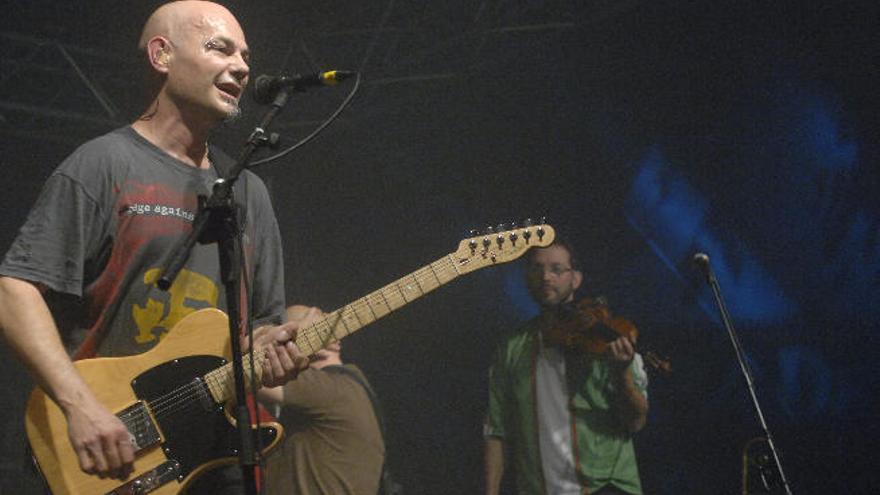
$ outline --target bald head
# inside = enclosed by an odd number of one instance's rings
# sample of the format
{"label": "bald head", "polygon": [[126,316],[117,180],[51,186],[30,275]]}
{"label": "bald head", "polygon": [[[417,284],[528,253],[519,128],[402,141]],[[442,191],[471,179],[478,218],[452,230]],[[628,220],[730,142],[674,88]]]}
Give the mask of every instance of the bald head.
{"label": "bald head", "polygon": [[144,62],[148,109],[139,120],[170,119],[175,122],[186,122],[187,132],[197,131],[198,135],[204,135],[220,122],[233,118],[240,113],[239,100],[248,81],[249,69],[249,51],[243,30],[234,16],[228,9],[214,2],[194,0],[181,0],[161,5],[147,20],[138,43]]}
{"label": "bald head", "polygon": [[228,9],[213,2],[197,0],[181,0],[168,3],[155,10],[146,23],[138,43],[138,48],[142,51],[146,50],[152,38],[163,37],[174,43],[181,43],[188,32],[202,30],[211,24],[224,23],[232,23],[236,29],[240,31],[237,21]]}

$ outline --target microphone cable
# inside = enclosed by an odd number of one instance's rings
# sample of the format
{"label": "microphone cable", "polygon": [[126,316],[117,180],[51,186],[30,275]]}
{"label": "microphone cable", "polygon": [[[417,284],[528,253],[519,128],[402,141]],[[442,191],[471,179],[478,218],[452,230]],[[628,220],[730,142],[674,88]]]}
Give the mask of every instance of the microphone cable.
{"label": "microphone cable", "polygon": [[293,151],[301,147],[312,140],[340,115],[343,110],[349,105],[359,88],[361,80],[361,74],[358,70],[354,83],[353,88],[340,105],[328,118],[309,134],[289,147],[275,154],[253,162],[248,167],[248,169],[277,160],[287,155]]}

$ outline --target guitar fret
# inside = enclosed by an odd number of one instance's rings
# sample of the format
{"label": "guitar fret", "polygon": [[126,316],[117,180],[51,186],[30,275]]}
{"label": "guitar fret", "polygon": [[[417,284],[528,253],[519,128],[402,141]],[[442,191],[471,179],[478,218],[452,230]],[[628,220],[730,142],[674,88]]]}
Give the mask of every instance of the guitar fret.
{"label": "guitar fret", "polygon": [[351,305],[347,305],[344,312],[345,317],[350,324],[346,326],[347,334],[342,336],[337,336],[340,338],[349,335],[355,331],[363,327],[354,309]]}
{"label": "guitar fret", "polygon": [[424,267],[417,271],[415,275],[417,282],[418,282],[423,294],[430,292],[438,288],[440,285],[434,283],[434,277],[428,273],[431,267]]}
{"label": "guitar fret", "polygon": [[431,269],[438,281],[441,285],[447,283],[455,278],[455,276],[447,277],[450,271],[448,267],[450,261],[448,258],[444,258],[435,262],[430,265]]}
{"label": "guitar fret", "polygon": [[[344,318],[344,307],[332,313],[338,316],[338,321],[341,322],[346,331],[348,331],[348,326]],[[335,334],[335,331],[331,333]]]}
{"label": "guitar fret", "polygon": [[456,273],[456,276],[460,275],[461,273],[460,269],[459,269],[457,264],[454,259],[452,254],[450,254],[447,258],[447,262],[453,269]]}
{"label": "guitar fret", "polygon": [[309,355],[314,353],[321,348],[320,343],[319,328],[319,324],[323,322],[316,322],[316,323],[305,329],[298,335],[303,339],[297,338],[297,346]]}
{"label": "guitar fret", "polygon": [[437,281],[438,287],[442,285],[443,285],[434,267],[434,263],[432,263],[427,266],[430,270],[436,281]]}
{"label": "guitar fret", "polygon": [[401,288],[400,283],[397,283],[396,286],[404,300],[405,303],[409,303],[416,298],[411,298],[411,299],[407,297],[407,294],[411,294],[411,293],[413,289],[411,284],[409,284],[405,285],[406,291],[405,290]]}
{"label": "guitar fret", "polygon": [[[227,401],[235,395],[234,369],[231,362],[224,365],[206,374],[203,378],[214,401],[220,403]],[[250,386],[251,374],[247,371],[251,369],[250,365],[251,361],[250,354],[244,354],[242,357],[242,362],[245,373],[246,384]],[[262,353],[256,353],[255,366],[257,381],[262,375],[262,366],[265,360],[265,355]]]}
{"label": "guitar fret", "polygon": [[317,324],[309,328],[314,331],[304,333],[307,338],[308,350],[308,354],[312,354],[316,352],[321,348],[320,344],[322,340],[320,332],[320,328]]}
{"label": "guitar fret", "polygon": [[397,289],[396,283],[385,287],[382,291],[383,296],[388,303],[389,307],[395,310],[403,306],[405,302],[395,305],[395,300],[394,296],[398,296],[403,300],[402,294],[398,287]]}
{"label": "guitar fret", "polygon": [[318,347],[319,349],[324,347],[324,343],[331,339],[329,337],[335,334],[335,329],[338,325],[331,325],[327,320],[323,326],[322,330],[318,336]]}
{"label": "guitar fret", "polygon": [[380,317],[378,317],[373,309],[372,305],[369,303],[368,296],[362,299],[363,303],[367,308],[370,312],[374,321],[378,319]]}
{"label": "guitar fret", "polygon": [[380,289],[380,290],[375,293],[377,293],[381,296],[384,303],[387,308],[389,313],[393,312],[394,310],[385,296],[383,292],[383,289]]}
{"label": "guitar fret", "polygon": [[412,275],[412,278],[415,282],[420,292],[420,295],[424,295],[426,292],[423,287],[418,278],[418,272],[417,272]]}

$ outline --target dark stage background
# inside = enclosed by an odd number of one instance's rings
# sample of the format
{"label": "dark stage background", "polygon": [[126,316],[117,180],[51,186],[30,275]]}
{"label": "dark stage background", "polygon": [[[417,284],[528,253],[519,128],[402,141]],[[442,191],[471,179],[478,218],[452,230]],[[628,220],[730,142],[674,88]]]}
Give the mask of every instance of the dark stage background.
{"label": "dark stage background", "polygon": [[[353,103],[334,124],[303,150],[256,170],[269,184],[284,237],[289,300],[335,309],[454,250],[470,229],[542,215],[581,249],[590,293],[607,294],[615,310],[638,324],[644,342],[670,355],[675,370],[669,376],[651,376],[649,422],[636,443],[647,494],[740,494],[743,447],[762,432],[709,290],[688,263],[694,251],[709,253],[754,373],[758,393],[795,494],[871,493],[876,490],[877,380],[880,251],[878,207],[878,9],[876,1],[683,1],[591,0],[418,2],[405,0],[306,2],[229,2],[249,35],[255,74],[340,68],[362,71],[363,83]],[[409,494],[478,493],[481,489],[482,430],[488,357],[504,331],[530,315],[518,262],[469,274],[347,339],[346,358],[362,366],[382,398],[388,418],[390,465]],[[3,192],[0,196],[0,248],[5,252],[49,172],[79,143],[128,122],[139,108],[134,44],[154,2],[101,2],[6,1],[0,34],[0,128]],[[23,460],[22,406],[32,384],[3,347],[0,383],[0,493],[34,493],[35,485],[22,472]],[[296,96],[276,123],[288,143],[305,136],[341,102],[352,84]],[[218,134],[216,143],[235,155],[262,109],[247,100],[244,119]]]}

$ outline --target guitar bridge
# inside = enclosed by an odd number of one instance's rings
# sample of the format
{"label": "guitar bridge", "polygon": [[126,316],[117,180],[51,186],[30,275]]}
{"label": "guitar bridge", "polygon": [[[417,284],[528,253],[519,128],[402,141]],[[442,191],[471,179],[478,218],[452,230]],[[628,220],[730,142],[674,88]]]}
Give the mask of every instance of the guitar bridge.
{"label": "guitar bridge", "polygon": [[105,494],[106,495],[142,495],[150,493],[167,483],[179,478],[180,464],[172,459],[161,464],[155,468]]}
{"label": "guitar bridge", "polygon": [[127,427],[130,437],[131,442],[136,452],[157,444],[161,441],[161,436],[155,423],[144,401],[138,401],[138,402],[121,411],[117,415]]}

